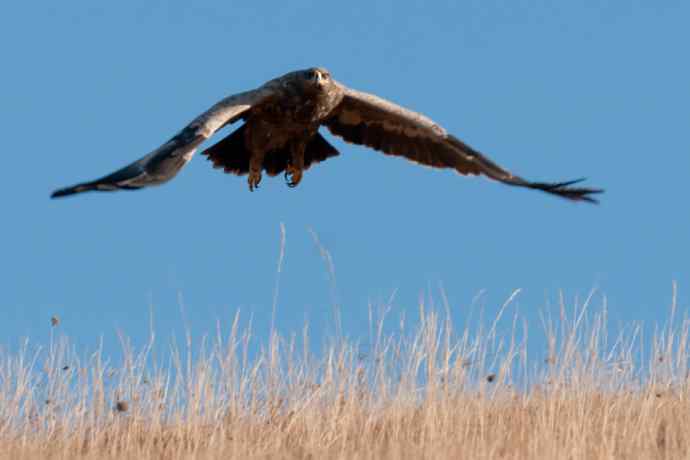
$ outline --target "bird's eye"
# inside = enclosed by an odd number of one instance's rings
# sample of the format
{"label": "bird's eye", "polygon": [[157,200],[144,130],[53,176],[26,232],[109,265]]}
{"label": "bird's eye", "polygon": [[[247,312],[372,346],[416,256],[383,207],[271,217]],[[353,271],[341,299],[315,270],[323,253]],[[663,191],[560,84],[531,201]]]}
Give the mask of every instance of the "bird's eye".
{"label": "bird's eye", "polygon": [[313,79],[317,76],[316,75],[315,71],[311,70],[309,71],[307,71],[306,76],[308,79]]}

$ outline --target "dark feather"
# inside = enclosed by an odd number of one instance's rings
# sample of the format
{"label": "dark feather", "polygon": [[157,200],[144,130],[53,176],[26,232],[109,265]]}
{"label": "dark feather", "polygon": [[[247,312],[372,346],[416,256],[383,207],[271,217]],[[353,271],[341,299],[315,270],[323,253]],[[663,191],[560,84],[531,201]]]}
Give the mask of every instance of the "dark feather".
{"label": "dark feather", "polygon": [[456,151],[451,147],[435,139],[421,135],[413,136],[406,135],[404,132],[387,129],[383,123],[373,122],[361,122],[355,125],[350,125],[342,122],[336,117],[326,122],[326,126],[333,134],[343,138],[347,142],[366,146],[390,155],[400,156],[417,163],[438,168],[455,168],[459,173],[474,175],[481,174],[482,170],[477,164],[470,159],[459,157]]}
{"label": "dark feather", "polygon": [[324,123],[333,134],[342,137],[345,141],[366,146],[390,155],[401,156],[416,163],[439,168],[453,168],[462,174],[478,175],[482,173],[481,167],[471,158],[459,155],[457,151],[444,141],[442,128],[436,126],[429,120],[415,113],[401,108],[396,112],[384,104],[394,105],[388,101],[381,102],[380,98],[369,100],[356,99],[353,92],[345,96],[340,107],[334,111],[335,115]]}
{"label": "dark feather", "polygon": [[514,175],[487,158],[487,157],[453,136],[449,134],[446,138],[449,143],[460,151],[472,157],[481,166],[483,174],[490,178],[511,186],[523,187],[542,191],[554,195],[574,201],[583,201],[595,204],[599,202],[592,195],[604,193],[602,189],[589,188],[583,187],[570,187],[573,185],[583,181],[583,178],[569,181],[553,183],[534,182],[528,181],[519,176]]}
{"label": "dark feather", "polygon": [[51,194],[51,198],[59,198],[68,196],[79,193],[90,191],[106,191],[129,190],[137,190],[143,186],[116,185],[108,186],[98,182],[91,182],[77,185],[56,190]]}

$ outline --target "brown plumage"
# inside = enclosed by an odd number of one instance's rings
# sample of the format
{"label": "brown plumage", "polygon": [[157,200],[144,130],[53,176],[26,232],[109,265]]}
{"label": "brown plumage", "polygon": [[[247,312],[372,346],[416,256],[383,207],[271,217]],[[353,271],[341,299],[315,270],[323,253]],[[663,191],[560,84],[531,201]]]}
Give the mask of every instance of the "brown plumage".
{"label": "brown plumage", "polygon": [[91,190],[135,189],[165,182],[173,177],[192,157],[199,145],[222,127],[241,120],[245,123],[216,144],[203,151],[215,168],[221,168],[228,173],[247,175],[250,191],[258,186],[263,170],[270,176],[284,173],[290,186],[297,186],[308,167],[340,154],[318,131],[321,126],[348,142],[366,146],[390,155],[400,156],[418,163],[438,168],[451,168],[464,175],[482,175],[508,185],[535,189],[575,201],[596,202],[593,195],[603,192],[599,189],[572,186],[580,180],[553,183],[531,182],[511,173],[452,135],[429,118],[373,95],[350,89],[334,80],[325,68],[311,68],[292,72],[268,82],[257,89],[227,97],[199,116],[166,143],[148,155],[122,169],[100,179],[57,190],[52,196],[58,197]]}
{"label": "brown plumage", "polygon": [[[219,142],[202,152],[213,164],[214,168],[221,169],[225,172],[243,176],[249,172],[250,151],[245,146],[245,126],[244,124]],[[304,170],[308,169],[313,163],[317,163],[340,153],[317,132],[309,141],[304,152]],[[264,158],[263,167],[267,174],[272,177],[285,172],[288,166],[290,152],[285,146],[268,152]]]}

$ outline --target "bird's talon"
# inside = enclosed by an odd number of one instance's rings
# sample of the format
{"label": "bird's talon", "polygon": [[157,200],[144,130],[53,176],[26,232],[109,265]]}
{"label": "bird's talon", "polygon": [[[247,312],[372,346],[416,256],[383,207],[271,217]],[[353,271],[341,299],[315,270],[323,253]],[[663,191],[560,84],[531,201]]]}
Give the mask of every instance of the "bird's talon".
{"label": "bird's talon", "polygon": [[250,172],[249,174],[248,181],[249,189],[253,192],[254,190],[259,188],[259,184],[261,181],[261,173]]}
{"label": "bird's talon", "polygon": [[285,175],[286,183],[290,188],[294,188],[300,183],[302,176],[302,171],[296,168],[289,164],[285,171]]}

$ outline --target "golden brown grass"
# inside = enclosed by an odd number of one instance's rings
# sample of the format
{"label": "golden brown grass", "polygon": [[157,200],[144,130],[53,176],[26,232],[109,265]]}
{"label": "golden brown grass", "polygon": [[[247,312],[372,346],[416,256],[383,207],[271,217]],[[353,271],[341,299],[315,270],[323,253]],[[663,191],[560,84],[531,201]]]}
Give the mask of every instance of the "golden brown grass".
{"label": "golden brown grass", "polygon": [[[64,337],[52,337],[48,350],[34,350],[27,345],[15,353],[0,350],[0,457],[11,459],[36,458],[217,459],[240,458],[466,458],[471,459],[494,458],[685,458],[689,457],[690,409],[687,381],[688,321],[669,318],[669,325],[646,341],[637,327],[629,327],[609,341],[605,308],[590,314],[587,303],[569,312],[562,306],[557,319],[545,319],[547,351],[527,350],[526,327],[517,314],[505,320],[505,306],[488,329],[478,326],[455,332],[449,318],[421,305],[416,329],[408,332],[402,321],[396,331],[386,334],[383,319],[373,321],[372,339],[368,347],[336,338],[319,356],[312,354],[306,327],[298,340],[273,334],[268,343],[252,345],[250,329],[240,330],[238,317],[225,333],[219,326],[217,337],[192,348],[191,339],[181,350],[173,346],[168,360],[152,358],[152,342],[137,352],[123,339],[124,364],[115,367],[104,361],[100,351],[81,359]],[[54,332],[63,327],[53,320]],[[502,323],[511,324],[503,333]]]}

